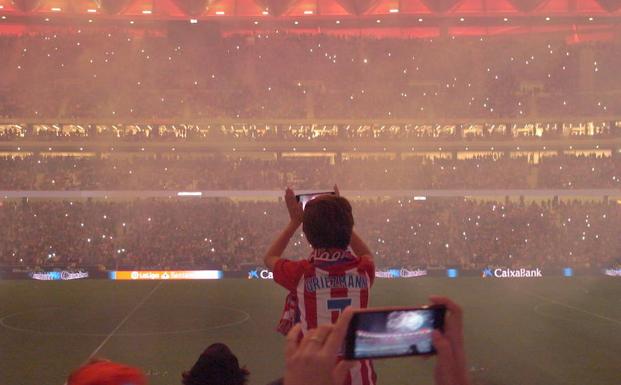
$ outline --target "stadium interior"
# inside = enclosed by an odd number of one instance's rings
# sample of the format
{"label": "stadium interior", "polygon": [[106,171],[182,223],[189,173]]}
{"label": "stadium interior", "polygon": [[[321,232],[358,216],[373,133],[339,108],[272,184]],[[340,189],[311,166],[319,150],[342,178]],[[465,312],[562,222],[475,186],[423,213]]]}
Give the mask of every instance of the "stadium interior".
{"label": "stadium interior", "polygon": [[[620,349],[621,202],[621,0],[0,0],[0,357],[0,384],[58,385],[88,356],[103,355],[144,367],[152,385],[180,384],[180,374],[208,342],[224,338],[249,366],[251,384],[268,383],[282,374],[281,340],[274,331],[283,295],[268,281],[272,274],[263,267],[263,252],[288,219],[282,196],[286,186],[301,192],[328,191],[335,183],[352,203],[357,231],[373,250],[378,277],[396,279],[378,281],[376,305],[405,305],[399,299],[420,304],[432,293],[445,293],[459,300],[469,317],[466,332],[473,384],[617,384]],[[414,363],[412,371],[396,359],[378,363],[379,383],[429,383],[430,363]],[[305,258],[311,250],[300,230],[284,253],[289,258]],[[223,281],[203,281],[209,270]],[[529,271],[543,272],[543,279],[530,278]]]}

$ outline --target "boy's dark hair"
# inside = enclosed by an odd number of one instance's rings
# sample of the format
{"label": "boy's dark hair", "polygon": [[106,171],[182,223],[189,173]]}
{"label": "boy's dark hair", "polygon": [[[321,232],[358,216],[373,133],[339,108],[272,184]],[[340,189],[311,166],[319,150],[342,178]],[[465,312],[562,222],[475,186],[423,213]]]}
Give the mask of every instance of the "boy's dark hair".
{"label": "boy's dark hair", "polygon": [[237,358],[224,343],[216,343],[211,345],[204,351],[191,369],[182,374],[182,381],[183,385],[242,385],[246,384],[249,372],[245,367],[240,368]]}
{"label": "boy's dark hair", "polygon": [[333,195],[321,195],[307,203],[304,210],[303,219],[303,231],[308,241],[314,249],[325,248],[339,248],[344,249],[349,246],[353,229],[354,222],[351,205],[347,199]]}

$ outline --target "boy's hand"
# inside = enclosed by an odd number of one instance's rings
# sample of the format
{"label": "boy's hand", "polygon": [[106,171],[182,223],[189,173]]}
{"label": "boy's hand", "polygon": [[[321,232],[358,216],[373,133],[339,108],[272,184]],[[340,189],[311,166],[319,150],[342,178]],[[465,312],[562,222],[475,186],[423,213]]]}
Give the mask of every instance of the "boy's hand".
{"label": "boy's hand", "polygon": [[285,201],[289,214],[291,222],[300,225],[303,221],[303,211],[301,203],[296,200],[295,194],[293,190],[288,187],[285,193]]}

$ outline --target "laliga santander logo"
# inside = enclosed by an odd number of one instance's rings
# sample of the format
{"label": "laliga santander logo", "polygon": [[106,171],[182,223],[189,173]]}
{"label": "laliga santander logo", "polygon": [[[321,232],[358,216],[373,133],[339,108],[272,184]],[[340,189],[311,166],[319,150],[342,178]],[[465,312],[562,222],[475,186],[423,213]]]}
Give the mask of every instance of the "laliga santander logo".
{"label": "laliga santander logo", "polygon": [[137,271],[133,271],[132,273],[131,271],[131,279],[135,280],[139,278],[139,273]]}

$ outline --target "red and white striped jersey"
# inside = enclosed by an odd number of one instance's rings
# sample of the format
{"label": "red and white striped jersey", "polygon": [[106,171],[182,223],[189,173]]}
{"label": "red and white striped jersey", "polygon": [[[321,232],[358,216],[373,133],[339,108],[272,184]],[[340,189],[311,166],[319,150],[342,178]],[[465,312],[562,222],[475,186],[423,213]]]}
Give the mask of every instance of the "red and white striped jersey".
{"label": "red and white striped jersey", "polygon": [[[370,256],[357,257],[347,250],[314,250],[307,260],[294,261],[286,259],[279,259],[274,266],[274,280],[291,292],[296,293],[298,304],[301,324],[304,331],[315,328],[319,325],[335,323],[342,310],[349,306],[356,308],[367,308],[369,303],[369,293],[375,277],[375,268]],[[358,362],[350,372],[347,384],[358,385],[375,385],[376,376],[370,361],[365,360]]]}

